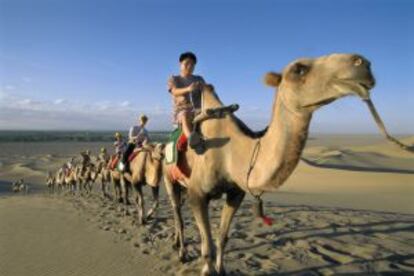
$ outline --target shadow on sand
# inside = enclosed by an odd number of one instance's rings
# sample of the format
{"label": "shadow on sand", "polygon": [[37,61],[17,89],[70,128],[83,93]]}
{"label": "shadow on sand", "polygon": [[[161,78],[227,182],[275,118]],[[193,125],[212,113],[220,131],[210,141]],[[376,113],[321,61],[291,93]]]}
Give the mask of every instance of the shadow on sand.
{"label": "shadow on sand", "polygon": [[389,168],[382,168],[376,167],[370,168],[345,164],[341,165],[333,164],[320,164],[304,157],[301,157],[301,160],[307,164],[311,166],[322,168],[336,169],[354,171],[374,172],[383,173],[393,173],[410,174],[414,174],[414,170],[399,169]]}
{"label": "shadow on sand", "polygon": [[5,195],[9,195],[13,194],[12,187],[12,182],[8,181],[6,181],[0,180],[0,196]]}

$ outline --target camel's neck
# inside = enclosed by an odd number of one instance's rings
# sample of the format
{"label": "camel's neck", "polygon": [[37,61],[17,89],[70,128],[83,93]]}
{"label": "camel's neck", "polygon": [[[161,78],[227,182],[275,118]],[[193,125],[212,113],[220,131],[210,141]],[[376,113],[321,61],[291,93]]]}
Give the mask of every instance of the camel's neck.
{"label": "camel's neck", "polygon": [[[311,113],[302,114],[290,107],[280,98],[275,98],[274,103],[272,117],[266,134],[260,138],[253,138],[242,131],[240,126],[231,116],[224,120],[209,119],[203,123],[203,134],[207,137],[216,137],[210,141],[211,148],[203,155],[187,154],[191,164],[191,158],[200,158],[199,162],[205,162],[214,167],[205,173],[220,172],[222,178],[228,182],[235,183],[246,191],[250,190],[255,193],[262,191],[271,191],[277,189],[293,171],[297,164],[306,141],[309,125],[311,118]],[[209,108],[218,107],[222,105],[218,98],[212,92],[204,95],[204,107]],[[247,189],[246,180],[249,168],[253,163],[253,168],[250,175]],[[253,161],[255,149],[258,153],[256,161]],[[210,160],[216,160],[213,165]],[[206,191],[212,187],[205,187]],[[279,91],[278,96],[283,95]]]}
{"label": "camel's neck", "polygon": [[275,102],[273,108],[273,112],[270,125],[266,134],[260,140],[260,147],[256,163],[252,172],[249,182],[249,188],[258,191],[271,191],[277,189],[285,181],[295,168],[299,160],[307,139],[309,126],[311,118],[311,113],[301,113],[288,105],[284,99],[283,94],[279,93],[277,99],[275,96]]}

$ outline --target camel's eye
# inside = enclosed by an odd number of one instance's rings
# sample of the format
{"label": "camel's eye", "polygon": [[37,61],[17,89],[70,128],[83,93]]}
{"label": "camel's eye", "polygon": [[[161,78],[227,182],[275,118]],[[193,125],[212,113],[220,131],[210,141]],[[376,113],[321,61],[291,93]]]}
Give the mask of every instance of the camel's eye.
{"label": "camel's eye", "polygon": [[308,73],[309,69],[309,66],[299,63],[297,63],[293,66],[292,71],[296,76],[303,76]]}

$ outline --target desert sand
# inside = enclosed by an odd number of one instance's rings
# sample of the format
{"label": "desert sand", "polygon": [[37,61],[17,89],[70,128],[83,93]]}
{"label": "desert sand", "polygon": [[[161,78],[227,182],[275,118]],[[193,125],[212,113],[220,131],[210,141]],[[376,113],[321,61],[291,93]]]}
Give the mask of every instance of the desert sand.
{"label": "desert sand", "polygon": [[[227,273],[231,275],[286,275],[375,274],[387,273],[414,274],[414,155],[402,151],[378,137],[321,135],[310,138],[298,168],[278,193],[268,194],[264,197],[266,214],[273,219],[273,226],[268,226],[252,216],[252,199],[247,196],[235,218],[225,256]],[[96,193],[89,196],[48,195],[44,184],[47,170],[54,171],[70,157],[87,148],[96,153],[102,143],[0,143],[0,275],[197,275],[200,268],[198,259],[200,255],[198,232],[188,206],[184,205],[185,234],[190,257],[188,263],[180,264],[172,246],[173,218],[169,203],[163,192],[159,210],[153,220],[141,227],[135,225],[135,206],[129,206],[130,215],[125,216],[121,206],[100,196],[96,186]],[[11,194],[10,182],[22,177],[30,184],[30,192],[28,196]],[[213,201],[211,212],[213,228],[217,230],[222,201]],[[408,144],[414,145],[414,136],[407,136],[402,140]],[[150,204],[150,197],[146,196],[146,204]]]}

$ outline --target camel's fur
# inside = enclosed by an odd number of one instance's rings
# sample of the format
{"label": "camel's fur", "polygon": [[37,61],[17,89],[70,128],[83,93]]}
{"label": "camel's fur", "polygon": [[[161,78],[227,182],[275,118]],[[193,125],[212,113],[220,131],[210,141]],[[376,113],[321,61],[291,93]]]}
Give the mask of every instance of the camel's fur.
{"label": "camel's fur", "polygon": [[56,184],[56,177],[49,171],[46,178],[46,185],[48,188],[50,194],[53,194],[55,190]]}
{"label": "camel's fur", "polygon": [[[201,235],[201,250],[204,264],[202,274],[224,273],[223,256],[231,221],[247,191],[256,195],[265,191],[274,191],[283,184],[296,167],[305,144],[313,111],[337,99],[353,92],[363,98],[369,97],[369,89],[374,86],[374,79],[371,73],[369,62],[361,56],[350,54],[334,54],[313,59],[301,59],[291,63],[284,69],[282,74],[273,73],[266,76],[266,82],[279,89],[273,105],[271,121],[266,132],[258,133],[252,132],[233,115],[229,115],[224,118],[207,120],[201,123],[201,131],[205,138],[206,151],[200,155],[189,149],[186,153],[186,158],[191,166],[192,172],[190,177],[182,180],[180,184],[187,187],[189,202]],[[173,206],[176,223],[176,241],[180,248],[179,255],[183,260],[185,254],[183,236],[183,225],[180,210],[178,186],[168,176],[169,166],[165,165],[164,181]],[[221,218],[220,230],[215,253],[208,216],[209,199],[220,197],[223,193],[227,195]],[[206,86],[203,92],[203,109],[222,106],[214,91]],[[247,174],[251,163],[253,167],[247,184]]]}
{"label": "camel's fur", "polygon": [[64,174],[63,179],[64,177],[64,181],[61,182],[67,187],[65,188],[74,194],[75,192],[78,180],[78,176],[80,168],[79,166],[74,166],[69,172],[68,174]]}
{"label": "camel's fur", "polygon": [[108,184],[111,180],[111,173],[109,167],[108,169],[108,165],[109,161],[103,160],[99,160],[97,166],[97,171],[96,169],[97,175],[98,178],[99,176],[101,183],[101,191],[103,196],[105,197],[109,197],[109,195],[107,191],[107,182]]}
{"label": "camel's fur", "polygon": [[[158,206],[159,194],[159,183],[162,177],[162,164],[164,144],[146,144],[141,150],[140,148],[137,155],[130,163],[130,173],[125,173],[122,184],[130,184],[136,193],[136,200],[138,215],[138,224],[144,224],[146,220],[154,214]],[[154,202],[146,217],[144,216],[145,212],[144,207],[144,200],[142,188],[147,183],[151,188]],[[128,189],[124,188],[123,187],[124,203],[127,202],[128,196]]]}

